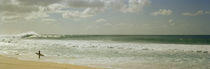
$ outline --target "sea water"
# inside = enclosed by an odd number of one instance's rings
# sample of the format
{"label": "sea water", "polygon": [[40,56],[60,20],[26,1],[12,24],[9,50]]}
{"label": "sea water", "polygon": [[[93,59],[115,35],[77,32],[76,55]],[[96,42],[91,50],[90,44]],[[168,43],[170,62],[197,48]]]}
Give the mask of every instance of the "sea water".
{"label": "sea water", "polygon": [[[206,35],[74,35],[42,34],[38,34],[31,32],[33,33],[27,33],[16,35],[4,35],[0,36],[0,54],[24,60],[42,61],[62,63],[80,65],[103,68],[118,69],[210,69],[210,36]],[[35,53],[39,51],[39,49],[44,56],[39,59]]]}

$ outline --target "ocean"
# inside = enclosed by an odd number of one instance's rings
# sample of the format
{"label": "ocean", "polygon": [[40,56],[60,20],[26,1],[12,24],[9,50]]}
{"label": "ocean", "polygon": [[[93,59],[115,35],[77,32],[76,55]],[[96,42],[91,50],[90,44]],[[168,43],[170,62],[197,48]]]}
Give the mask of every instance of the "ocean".
{"label": "ocean", "polygon": [[[69,64],[82,65],[94,67],[114,69],[210,69],[210,35],[70,35],[48,34],[39,34],[32,32],[28,32],[30,33],[26,33],[14,35],[0,35],[0,55],[5,55],[5,56],[17,58],[23,60],[28,60],[46,62],[66,63]],[[44,56],[39,59],[35,53],[39,51],[39,49]]]}

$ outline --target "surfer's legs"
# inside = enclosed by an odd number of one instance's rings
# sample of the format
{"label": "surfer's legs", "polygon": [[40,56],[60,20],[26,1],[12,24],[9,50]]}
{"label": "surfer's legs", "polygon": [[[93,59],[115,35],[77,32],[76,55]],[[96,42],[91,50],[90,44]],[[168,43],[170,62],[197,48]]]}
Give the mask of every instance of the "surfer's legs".
{"label": "surfer's legs", "polygon": [[40,51],[39,49],[39,53],[38,51],[39,54],[38,57],[40,60],[40,53],[41,55]]}

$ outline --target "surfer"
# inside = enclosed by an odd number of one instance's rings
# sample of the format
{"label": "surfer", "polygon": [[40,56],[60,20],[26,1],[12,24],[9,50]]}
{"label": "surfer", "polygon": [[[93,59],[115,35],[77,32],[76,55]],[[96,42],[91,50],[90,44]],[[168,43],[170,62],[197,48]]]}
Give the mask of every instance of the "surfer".
{"label": "surfer", "polygon": [[42,54],[41,53],[39,49],[38,53],[35,54],[37,54],[39,59],[40,59],[40,56],[45,56]]}

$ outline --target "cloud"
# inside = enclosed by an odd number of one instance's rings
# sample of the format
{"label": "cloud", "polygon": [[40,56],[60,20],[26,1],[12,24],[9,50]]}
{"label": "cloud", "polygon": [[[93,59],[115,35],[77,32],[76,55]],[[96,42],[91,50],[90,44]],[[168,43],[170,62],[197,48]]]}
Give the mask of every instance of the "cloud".
{"label": "cloud", "polygon": [[173,14],[172,13],[174,12],[172,10],[168,9],[161,9],[158,11],[156,11],[151,14],[155,16],[161,15],[166,16]]}
{"label": "cloud", "polygon": [[205,11],[205,14],[210,14],[210,11]]}
{"label": "cloud", "polygon": [[58,20],[50,18],[46,18],[41,20],[46,23],[51,23],[56,21]]}
{"label": "cloud", "polygon": [[63,18],[69,18],[76,19],[81,18],[85,18],[93,16],[98,13],[102,11],[103,11],[103,9],[93,8],[87,8],[82,11],[64,11],[63,15],[62,13]]}
{"label": "cloud", "polygon": [[168,23],[173,26],[174,25],[175,25],[174,19],[170,19],[169,18]]}
{"label": "cloud", "polygon": [[144,7],[145,6],[150,4],[149,0],[129,0],[127,6],[125,3],[124,5],[121,9],[121,11],[126,13],[127,12],[132,13],[142,11]]}
{"label": "cloud", "polygon": [[126,2],[123,0],[109,0],[111,1],[106,3],[109,3],[106,5],[110,5],[107,7],[110,7],[114,10],[119,10],[120,12],[127,13],[137,13],[143,10],[144,7],[150,4],[150,1],[148,0],[125,0],[128,2]]}
{"label": "cloud", "polygon": [[120,12],[127,13],[134,13],[138,12],[142,10],[144,6],[149,4],[149,0],[128,0],[128,3],[127,3],[123,0],[68,0],[67,3],[69,7],[74,8],[84,8],[84,10],[82,11],[68,11],[63,13],[62,16],[65,18],[84,18],[93,16],[97,14],[97,13],[101,13],[105,11],[108,8],[112,8],[114,10],[119,10]]}
{"label": "cloud", "polygon": [[93,8],[100,8],[105,7],[105,0],[68,0],[67,2],[70,7],[77,8],[88,8],[86,7]]}
{"label": "cloud", "polygon": [[68,0],[67,2],[70,7],[77,8],[111,8],[115,10],[120,10],[121,12],[128,13],[138,12],[142,10],[144,7],[145,6],[150,4],[150,1],[148,0]]}
{"label": "cloud", "polygon": [[17,16],[2,16],[1,19],[3,21],[11,21],[19,19],[23,19],[21,17]]}
{"label": "cloud", "polygon": [[0,12],[5,12],[18,13],[29,13],[33,11],[38,11],[38,7],[26,6],[17,5],[9,4],[0,4]]}
{"label": "cloud", "polygon": [[87,15],[82,12],[78,11],[66,11],[66,12],[62,14],[63,18],[73,18],[73,19],[77,18],[81,18],[90,17],[92,15]]}
{"label": "cloud", "polygon": [[97,23],[106,22],[108,20],[101,18],[96,20]]}
{"label": "cloud", "polygon": [[0,19],[5,21],[6,20],[13,19],[18,21],[29,20],[27,21],[33,20],[53,17],[49,14],[58,14],[62,16],[64,18],[76,19],[92,17],[92,16],[96,16],[97,14],[102,13],[108,11],[112,11],[116,10],[123,13],[137,13],[141,11],[142,11],[145,6],[150,4],[149,0],[0,0],[0,17],[1,15]]}
{"label": "cloud", "polygon": [[[27,6],[47,6],[51,4],[57,3],[62,1],[64,0],[15,0],[19,2],[19,4]],[[11,1],[12,1],[13,0],[11,0]]]}
{"label": "cloud", "polygon": [[[39,5],[38,7],[38,3],[36,6],[30,4],[24,5],[27,3],[23,4],[22,4],[24,0],[0,0],[0,15],[3,17],[0,17],[2,21],[3,20],[5,22],[9,22],[14,21],[18,22],[19,21],[23,21],[36,18],[43,17],[43,13],[41,9]],[[31,0],[26,0],[29,1],[33,1]],[[47,15],[46,13],[45,16]],[[42,13],[40,13],[41,11]]]}
{"label": "cloud", "polygon": [[66,8],[66,6],[61,4],[55,3],[56,4],[52,4],[48,5],[47,9],[48,7],[48,10],[54,11],[58,11],[64,8]]}
{"label": "cloud", "polygon": [[31,12],[33,13],[26,15],[28,16],[23,17],[28,20],[41,18],[46,18],[50,16],[46,13],[44,12]]}
{"label": "cloud", "polygon": [[209,15],[210,13],[210,11],[197,10],[199,11],[192,13],[193,12],[188,12],[182,13],[182,15],[187,16],[194,16],[205,15]]}
{"label": "cloud", "polygon": [[169,19],[168,22],[171,23],[173,22],[173,19]]}

